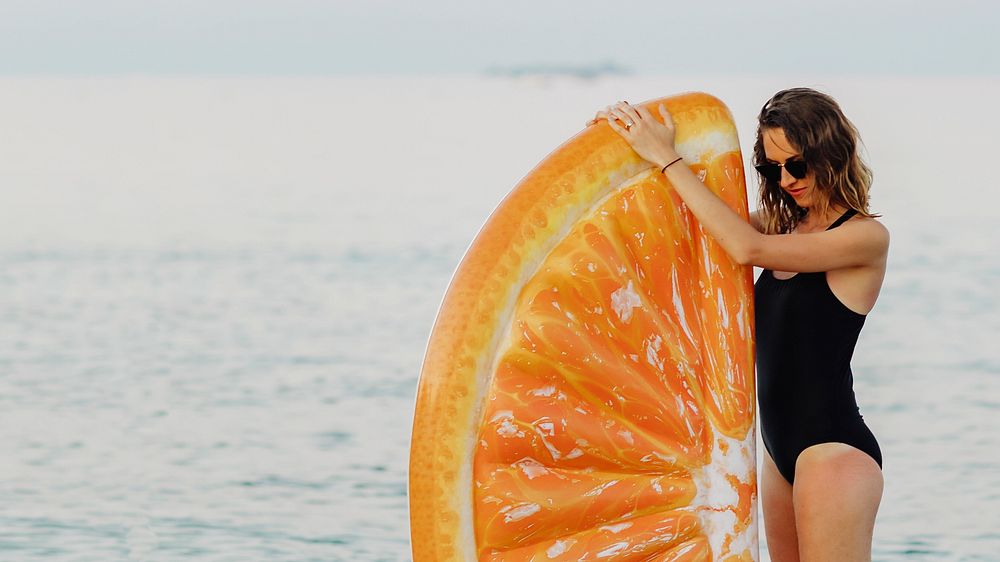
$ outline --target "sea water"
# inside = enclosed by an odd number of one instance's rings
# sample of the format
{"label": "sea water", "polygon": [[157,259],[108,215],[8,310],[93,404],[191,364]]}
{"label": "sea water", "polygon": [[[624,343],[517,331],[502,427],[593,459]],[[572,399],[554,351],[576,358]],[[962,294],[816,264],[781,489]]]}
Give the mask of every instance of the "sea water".
{"label": "sea water", "polygon": [[[406,487],[409,438],[417,380],[430,329],[451,275],[479,228],[506,193],[548,152],[580,130],[597,109],[623,98],[634,102],[688,90],[706,90],[722,98],[735,113],[745,157],[751,149],[755,114],[774,90],[802,84],[834,94],[861,131],[875,175],[871,201],[892,233],[888,272],[879,302],[867,320],[854,360],[855,388],[862,413],[883,447],[885,488],[875,530],[873,555],[879,561],[1000,560],[1000,345],[997,142],[1000,79],[960,77],[703,76],[699,77],[413,76],[337,78],[29,78],[0,80],[0,226],[0,561],[409,561]],[[768,560],[762,526],[761,559]]]}

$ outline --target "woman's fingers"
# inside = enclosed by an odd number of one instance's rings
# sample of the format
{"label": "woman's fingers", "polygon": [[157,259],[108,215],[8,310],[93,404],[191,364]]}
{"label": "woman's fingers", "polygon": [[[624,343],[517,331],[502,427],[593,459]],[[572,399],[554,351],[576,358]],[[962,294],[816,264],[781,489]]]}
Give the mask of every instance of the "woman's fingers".
{"label": "woman's fingers", "polygon": [[672,129],[674,125],[671,115],[664,105],[665,104],[660,103],[658,108],[660,113],[664,120],[665,125],[666,125]]}
{"label": "woman's fingers", "polygon": [[586,122],[587,126],[594,124],[600,120],[607,117],[607,110],[599,110],[592,119]]}
{"label": "woman's fingers", "polygon": [[637,119],[627,114],[618,107],[616,106],[610,108],[610,115],[615,117],[623,122],[626,128],[631,127],[637,120]]}
{"label": "woman's fingers", "polygon": [[[602,119],[607,119],[609,123],[613,123],[617,120],[624,124],[624,129],[619,125],[617,130],[627,130],[642,121],[652,121],[656,119],[647,107],[641,105],[636,107],[624,101],[621,101],[612,106],[608,106],[603,110],[597,111],[594,117],[586,123],[587,127]],[[673,125],[672,120],[661,103],[659,109],[661,114],[664,118],[665,123],[672,128]]]}
{"label": "woman's fingers", "polygon": [[628,132],[626,128],[618,125],[613,116],[609,114],[607,117],[607,121],[610,127],[614,130],[620,135],[626,135]]}
{"label": "woman's fingers", "polygon": [[615,106],[622,111],[627,115],[632,118],[633,122],[637,122],[642,118],[639,114],[631,105],[624,101],[621,101]]}
{"label": "woman's fingers", "polygon": [[636,108],[641,118],[645,120],[653,120],[654,118],[651,112],[644,106],[639,106]]}

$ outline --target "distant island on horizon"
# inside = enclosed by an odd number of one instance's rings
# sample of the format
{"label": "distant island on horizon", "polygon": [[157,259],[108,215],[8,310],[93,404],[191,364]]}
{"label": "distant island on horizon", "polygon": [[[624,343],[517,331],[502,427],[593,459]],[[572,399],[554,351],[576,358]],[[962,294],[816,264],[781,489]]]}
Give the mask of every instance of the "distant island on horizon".
{"label": "distant island on horizon", "polygon": [[504,67],[496,66],[487,68],[484,73],[491,76],[515,77],[532,76],[570,76],[585,79],[590,79],[608,75],[627,75],[632,74],[632,70],[613,62],[604,62],[606,63],[583,65],[557,64],[535,64],[508,66]]}

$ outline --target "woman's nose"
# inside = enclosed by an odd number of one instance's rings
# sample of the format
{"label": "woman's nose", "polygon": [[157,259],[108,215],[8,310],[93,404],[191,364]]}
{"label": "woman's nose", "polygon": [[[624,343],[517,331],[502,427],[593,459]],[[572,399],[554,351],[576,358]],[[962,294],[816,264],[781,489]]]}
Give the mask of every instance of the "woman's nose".
{"label": "woman's nose", "polygon": [[781,178],[780,183],[781,187],[786,187],[794,183],[797,180],[783,167],[781,167]]}

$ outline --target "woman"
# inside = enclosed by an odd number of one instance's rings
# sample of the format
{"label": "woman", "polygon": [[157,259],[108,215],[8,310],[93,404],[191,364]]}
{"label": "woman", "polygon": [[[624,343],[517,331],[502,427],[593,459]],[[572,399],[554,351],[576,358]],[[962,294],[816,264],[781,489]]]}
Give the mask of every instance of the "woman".
{"label": "woman", "polygon": [[875,304],[884,277],[889,240],[888,230],[867,210],[871,173],[858,156],[858,133],[832,98],[813,89],[797,88],[777,92],[760,111],[754,152],[755,166],[761,176],[760,209],[751,214],[750,225],[698,180],[674,150],[674,121],[661,104],[662,124],[648,110],[621,102],[598,114],[644,158],[663,172],[698,220],[736,261],[764,268],[755,285],[758,391],[761,432],[766,451],[761,477],[762,499],[768,547],[772,561],[870,561],[874,524],[883,489],[881,453],[877,441],[862,420],[855,398],[849,362],[865,317]]}

